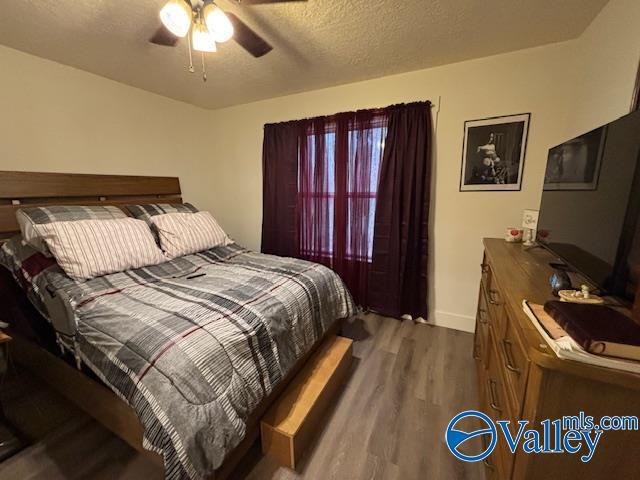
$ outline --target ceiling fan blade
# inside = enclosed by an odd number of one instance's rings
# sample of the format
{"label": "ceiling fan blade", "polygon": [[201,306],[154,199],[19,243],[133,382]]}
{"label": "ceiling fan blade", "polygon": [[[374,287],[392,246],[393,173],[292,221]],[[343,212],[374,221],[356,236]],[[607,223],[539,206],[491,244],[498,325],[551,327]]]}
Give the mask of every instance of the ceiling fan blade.
{"label": "ceiling fan blade", "polygon": [[271,51],[274,48],[243,22],[234,14],[230,12],[225,12],[234,27],[234,40],[252,55],[257,58],[261,57]]}
{"label": "ceiling fan blade", "polygon": [[236,3],[242,6],[245,5],[252,5],[269,4],[286,3],[301,2],[305,2],[309,0],[236,0]]}
{"label": "ceiling fan blade", "polygon": [[173,34],[162,24],[156,31],[153,36],[149,40],[149,42],[162,46],[175,46],[180,38]]}

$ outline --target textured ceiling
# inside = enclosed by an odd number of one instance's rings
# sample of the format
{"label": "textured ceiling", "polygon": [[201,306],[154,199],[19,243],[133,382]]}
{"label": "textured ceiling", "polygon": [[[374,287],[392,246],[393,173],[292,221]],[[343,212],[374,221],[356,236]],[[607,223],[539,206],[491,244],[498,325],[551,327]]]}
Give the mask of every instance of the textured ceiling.
{"label": "textured ceiling", "polygon": [[159,25],[158,13],[165,0],[8,0],[2,2],[0,21],[0,43],[24,51],[150,91],[207,108],[215,108],[475,58],[573,38],[580,34],[608,0],[313,0],[309,2],[239,7],[233,0],[220,0],[218,5],[233,11],[274,46],[274,51],[256,60],[232,41],[220,46],[218,52],[207,56],[208,83],[203,83],[199,75],[186,72],[187,54],[184,40],[175,49],[153,45],[146,41]]}

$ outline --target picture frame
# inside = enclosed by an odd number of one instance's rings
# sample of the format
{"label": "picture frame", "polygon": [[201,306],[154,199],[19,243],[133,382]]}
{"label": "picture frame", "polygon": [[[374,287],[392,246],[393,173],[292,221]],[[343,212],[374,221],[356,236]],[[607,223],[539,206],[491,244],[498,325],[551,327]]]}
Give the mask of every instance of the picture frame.
{"label": "picture frame", "polygon": [[543,190],[548,191],[554,190],[559,191],[597,190],[598,186],[602,160],[607,136],[607,127],[606,125],[590,131],[552,148],[549,151],[543,186]]}
{"label": "picture frame", "polygon": [[459,191],[521,191],[531,113],[523,113],[510,115],[497,116],[474,120],[465,121],[464,126],[462,157]]}
{"label": "picture frame", "polygon": [[524,230],[523,235],[523,244],[528,247],[530,247],[534,245],[536,238],[537,226],[539,218],[539,210],[525,209],[523,211],[522,226]]}
{"label": "picture frame", "polygon": [[539,217],[539,210],[525,209],[523,212],[522,227],[527,228],[533,230],[537,230],[537,226]]}

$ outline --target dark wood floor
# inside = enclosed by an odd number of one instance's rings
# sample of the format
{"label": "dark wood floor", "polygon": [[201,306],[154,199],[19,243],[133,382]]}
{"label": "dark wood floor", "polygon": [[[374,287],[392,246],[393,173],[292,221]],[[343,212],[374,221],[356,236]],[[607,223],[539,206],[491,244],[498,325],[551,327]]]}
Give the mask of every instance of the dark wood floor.
{"label": "dark wood floor", "polygon": [[[399,321],[370,314],[357,319],[346,327],[345,335],[354,339],[354,362],[350,378],[327,419],[326,426],[305,458],[298,473],[277,466],[271,458],[262,456],[257,444],[233,476],[240,479],[429,479],[482,479],[482,464],[469,464],[454,459],[444,443],[444,431],[449,420],[462,409],[477,408],[476,382],[472,354],[472,334],[404,321]],[[144,455],[137,453],[94,421],[67,404],[67,408],[54,408],[55,412],[63,411],[63,421],[33,445],[0,465],[0,479],[153,479],[162,477],[162,470]],[[52,393],[52,400],[42,405],[57,405],[62,401]]]}

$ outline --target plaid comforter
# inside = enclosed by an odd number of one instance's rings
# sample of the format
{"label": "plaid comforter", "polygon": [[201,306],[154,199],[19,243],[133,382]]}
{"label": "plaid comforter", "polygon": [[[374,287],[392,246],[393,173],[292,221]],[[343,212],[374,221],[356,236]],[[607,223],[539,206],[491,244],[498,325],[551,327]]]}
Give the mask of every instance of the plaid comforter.
{"label": "plaid comforter", "polygon": [[345,286],[335,273],[320,265],[304,261],[255,253],[233,244],[176,259],[163,264],[105,276],[85,282],[75,282],[57,271],[47,273],[49,282],[69,295],[77,320],[77,348],[82,359],[107,385],[136,411],[145,429],[144,447],[164,456],[166,478],[201,478],[212,475],[228,453],[244,438],[247,417],[336,319],[354,315],[354,304]]}

